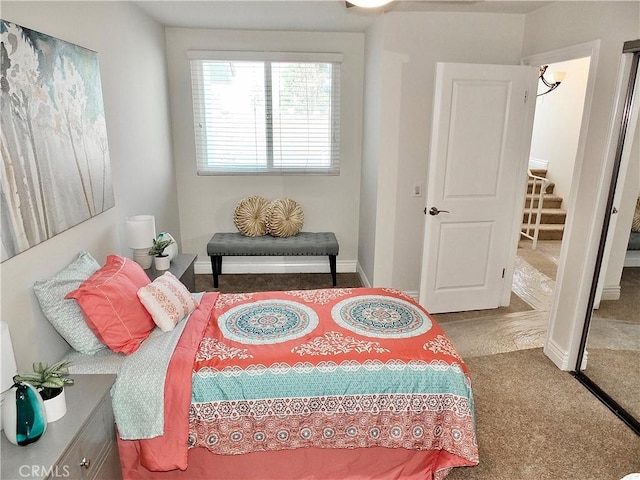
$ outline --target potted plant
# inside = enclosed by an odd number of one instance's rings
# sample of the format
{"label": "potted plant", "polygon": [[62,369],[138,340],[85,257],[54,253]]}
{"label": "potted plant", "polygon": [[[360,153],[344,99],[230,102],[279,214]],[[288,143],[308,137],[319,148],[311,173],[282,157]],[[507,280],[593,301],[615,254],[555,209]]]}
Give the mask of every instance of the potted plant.
{"label": "potted plant", "polygon": [[165,270],[169,269],[170,265],[170,256],[164,253],[165,249],[170,245],[174,243],[172,238],[161,237],[159,236],[153,239],[153,245],[149,251],[149,255],[154,256],[154,263],[156,270]]}
{"label": "potted plant", "polygon": [[45,410],[48,424],[63,417],[66,412],[66,400],[64,392],[64,386],[73,384],[74,380],[68,377],[68,371],[69,361],[64,360],[50,365],[39,362],[33,364],[33,372],[26,373],[20,372],[14,377],[14,382],[24,382],[33,386],[40,394],[44,402]]}

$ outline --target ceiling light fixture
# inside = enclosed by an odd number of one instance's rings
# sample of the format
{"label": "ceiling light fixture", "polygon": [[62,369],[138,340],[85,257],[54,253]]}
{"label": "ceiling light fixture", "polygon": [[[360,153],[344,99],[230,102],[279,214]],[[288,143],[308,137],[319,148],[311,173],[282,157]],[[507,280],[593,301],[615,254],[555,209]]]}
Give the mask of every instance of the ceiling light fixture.
{"label": "ceiling light fixture", "polygon": [[537,95],[537,96],[541,96],[546,94],[554,90],[559,86],[566,76],[566,72],[555,72],[550,75],[550,81],[545,79],[544,75],[549,65],[544,65],[540,67],[539,78],[546,87],[548,87],[548,90],[544,92]]}
{"label": "ceiling light fixture", "polygon": [[350,0],[346,2],[347,7],[355,6],[365,8],[375,8],[383,6],[389,3],[394,0]]}

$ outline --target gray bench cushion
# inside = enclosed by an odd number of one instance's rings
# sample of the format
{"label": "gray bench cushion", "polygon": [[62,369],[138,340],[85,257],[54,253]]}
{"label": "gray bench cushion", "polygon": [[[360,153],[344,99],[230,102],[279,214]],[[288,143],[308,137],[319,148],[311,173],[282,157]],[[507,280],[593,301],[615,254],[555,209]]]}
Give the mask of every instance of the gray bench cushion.
{"label": "gray bench cushion", "polygon": [[282,238],[268,235],[259,237],[247,237],[238,232],[233,233],[215,233],[207,245],[207,255],[212,256],[259,256],[280,255],[284,256],[299,255],[338,255],[339,247],[336,237],[333,232],[301,232],[294,236]]}
{"label": "gray bench cushion", "polygon": [[640,232],[631,232],[628,244],[627,250],[640,250]]}

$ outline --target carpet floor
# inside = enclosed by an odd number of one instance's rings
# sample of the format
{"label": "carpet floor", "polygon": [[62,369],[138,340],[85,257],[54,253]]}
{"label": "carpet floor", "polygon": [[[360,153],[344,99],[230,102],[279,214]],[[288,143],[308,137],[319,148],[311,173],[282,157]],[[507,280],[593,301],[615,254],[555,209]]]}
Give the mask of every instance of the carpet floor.
{"label": "carpet floor", "polygon": [[517,252],[517,255],[523,260],[551,279],[555,281],[557,270],[557,263],[560,251],[561,241],[539,241],[537,248],[533,251],[530,240],[520,240]]}
{"label": "carpet floor", "polygon": [[620,299],[616,300],[607,300],[601,301],[598,309],[594,311],[594,318],[603,319],[614,319],[640,325],[640,315],[638,312],[638,300],[640,297],[640,268],[634,267],[625,267],[622,274],[620,284]]}
{"label": "carpet floor", "polygon": [[636,418],[640,420],[640,350],[620,350],[589,348],[586,374],[593,381],[622,407]]}
{"label": "carpet floor", "polygon": [[480,461],[479,466],[454,469],[446,480],[618,480],[630,473],[640,472],[640,438],[636,435],[568,373],[558,370],[540,349],[530,349],[500,354],[466,359],[471,375],[476,410]]}
{"label": "carpet floor", "polygon": [[[327,288],[332,288],[332,279],[330,273],[293,273],[291,274],[225,274],[219,276],[219,287],[217,291],[224,293],[239,293],[265,291],[301,290]],[[363,287],[358,273],[338,273],[337,278],[337,287],[345,288],[356,287]],[[214,291],[212,275],[197,274],[195,278],[195,292]]]}

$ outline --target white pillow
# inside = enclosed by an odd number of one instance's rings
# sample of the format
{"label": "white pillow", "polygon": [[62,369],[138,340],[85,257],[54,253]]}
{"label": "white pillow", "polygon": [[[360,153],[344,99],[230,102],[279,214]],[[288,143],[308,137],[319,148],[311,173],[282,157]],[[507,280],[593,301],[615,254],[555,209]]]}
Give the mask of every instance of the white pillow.
{"label": "white pillow", "polygon": [[152,317],[155,323],[164,333],[173,330],[178,323],[195,309],[199,305],[198,301],[178,279],[174,275],[166,271],[163,275],[157,278],[151,283],[139,289],[137,294],[141,302]]}

